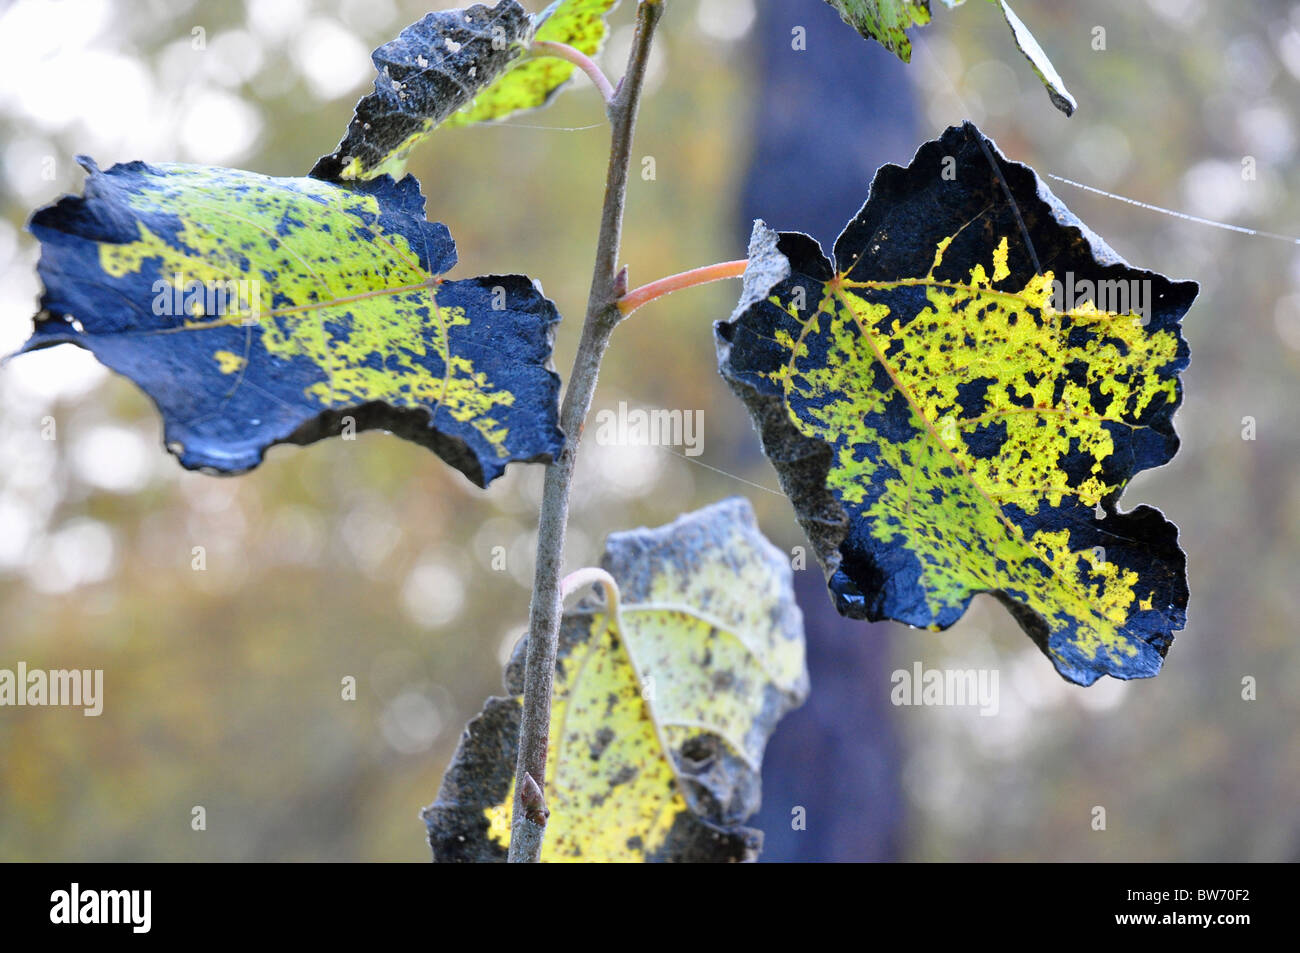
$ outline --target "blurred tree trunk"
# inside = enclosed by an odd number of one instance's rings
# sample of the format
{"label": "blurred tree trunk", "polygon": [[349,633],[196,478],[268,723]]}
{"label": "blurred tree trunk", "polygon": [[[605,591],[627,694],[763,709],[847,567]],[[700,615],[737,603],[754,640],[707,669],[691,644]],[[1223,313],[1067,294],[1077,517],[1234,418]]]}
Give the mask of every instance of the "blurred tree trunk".
{"label": "blurred tree trunk", "polygon": [[[761,0],[752,42],[755,67],[753,151],[740,196],[740,228],[746,238],[754,218],[762,217],[774,229],[807,231],[829,251],[837,234],[866,199],[871,178],[879,164],[908,161],[920,140],[914,96],[904,64],[842,23],[830,6],[806,0]],[[889,627],[844,620],[833,609],[818,566],[814,563],[796,575],[797,597],[805,615],[812,693],[807,705],[781,721],[765,755],[763,805],[755,824],[766,832],[763,861],[878,861],[898,859],[902,847],[903,799],[900,784],[901,751],[888,698],[890,663]],[[793,830],[792,821],[798,806],[806,812],[806,830]],[[794,49],[797,27],[806,37],[805,50]]]}

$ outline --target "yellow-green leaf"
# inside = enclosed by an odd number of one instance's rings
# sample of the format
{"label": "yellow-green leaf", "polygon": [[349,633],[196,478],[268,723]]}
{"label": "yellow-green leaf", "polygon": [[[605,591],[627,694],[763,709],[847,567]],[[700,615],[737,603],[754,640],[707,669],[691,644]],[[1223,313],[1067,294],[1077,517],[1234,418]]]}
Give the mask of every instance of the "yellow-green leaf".
{"label": "yellow-green leaf", "polygon": [[1134,473],[1169,462],[1179,446],[1172,424],[1189,352],[1178,326],[1198,287],[1131,267],[1063,207],[1029,168],[1008,160],[969,122],[922,146],[908,169],[887,165],[876,174],[868,202],[838,238],[832,262],[808,236],[756,229],[756,247],[777,247],[789,261],[786,275],[765,268],[764,288],[749,287],[734,318],[717,327],[721,371],[754,415],[766,448],[824,565],[838,608],[845,614],[943,630],[957,620],[977,592],[997,595],[1068,680],[1087,685],[1103,674],[1126,678],[1154,676],[1185,615],[1188,587],[1176,527],[1150,506],[1119,512],[1118,499]]}
{"label": "yellow-green leaf", "polygon": [[874,39],[905,62],[911,62],[911,43],[905,32],[910,27],[929,23],[931,19],[929,0],[827,0],[840,14],[842,19],[865,37]]}
{"label": "yellow-green leaf", "polygon": [[83,158],[89,175],[84,197],[70,196],[34,214],[30,228],[41,243],[42,312],[24,351],[68,342],[89,349],[101,362],[131,378],[152,397],[164,418],[166,445],[186,467],[233,473],[254,467],[272,443],[309,443],[327,436],[370,428],[388,429],[428,447],[482,486],[512,461],[550,460],[563,444],[557,423],[558,378],[548,367],[556,308],[522,275],[447,280],[439,277],[456,262],[456,247],[445,225],[427,222],[417,181],[382,178],[348,189],[312,178],[274,178],[233,169],[131,162],[102,171]]}
{"label": "yellow-green leaf", "polygon": [[[756,854],[762,836],[740,825],[759,807],[761,760],[767,739],[782,714],[801,703],[807,692],[801,615],[795,603],[788,559],[761,536],[747,501],[735,498],[682,517],[666,527],[610,535],[602,565],[619,582],[621,608],[614,619],[603,605],[586,605],[565,614],[561,630],[545,789],[550,814],[542,855],[544,861],[747,860]],[[423,812],[436,861],[504,860],[508,844],[523,676],[522,643],[506,673],[507,698],[491,698],[467,729],[435,803]]]}

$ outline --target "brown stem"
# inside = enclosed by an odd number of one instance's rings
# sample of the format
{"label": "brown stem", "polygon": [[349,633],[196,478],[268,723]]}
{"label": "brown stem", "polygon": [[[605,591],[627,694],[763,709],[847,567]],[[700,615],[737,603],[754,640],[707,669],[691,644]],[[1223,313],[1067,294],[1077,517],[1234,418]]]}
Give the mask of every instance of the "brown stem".
{"label": "brown stem", "polygon": [[537,555],[526,656],[525,683],[519,741],[509,857],[510,862],[538,862],[541,853],[545,824],[529,817],[521,798],[529,776],[544,789],[552,694],[561,607],[559,576],[563,558],[572,479],[579,445],[596,386],[600,364],[613,329],[620,320],[618,269],[622,226],[634,128],[654,31],[662,13],[663,0],[641,0],[638,7],[636,29],[625,76],[608,106],[612,129],[610,158],[594,270],[583,329],[560,412],[560,425],[567,437],[564,449],[546,471],[539,523]]}

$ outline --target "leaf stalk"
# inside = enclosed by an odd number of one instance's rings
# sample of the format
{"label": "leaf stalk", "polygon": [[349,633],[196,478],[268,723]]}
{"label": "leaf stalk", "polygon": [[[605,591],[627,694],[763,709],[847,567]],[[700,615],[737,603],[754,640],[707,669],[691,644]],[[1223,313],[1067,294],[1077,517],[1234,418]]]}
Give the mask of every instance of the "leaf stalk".
{"label": "leaf stalk", "polygon": [[666,277],[642,286],[626,294],[619,299],[618,306],[623,315],[627,316],[640,307],[658,298],[676,291],[720,280],[743,277],[749,260],[743,259],[704,266]]}
{"label": "leaf stalk", "polygon": [[615,94],[614,87],[601,68],[593,59],[574,47],[560,42],[543,40],[533,42],[531,49],[534,55],[547,56],[565,60],[575,65],[589,77],[601,95],[607,106],[612,102]]}

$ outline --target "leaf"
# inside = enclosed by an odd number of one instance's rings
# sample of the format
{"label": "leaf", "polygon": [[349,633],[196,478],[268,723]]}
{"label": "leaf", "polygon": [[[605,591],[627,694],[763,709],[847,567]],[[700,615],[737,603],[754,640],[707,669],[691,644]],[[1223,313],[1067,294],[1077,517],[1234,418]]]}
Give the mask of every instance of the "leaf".
{"label": "leaf", "polygon": [[904,31],[911,26],[928,24],[932,18],[928,0],[825,0],[840,13],[842,19],[865,37],[876,40],[889,51],[894,53],[904,62],[911,62],[911,42]]}
{"label": "leaf", "polygon": [[[603,567],[616,578],[623,597],[616,621],[603,606],[582,606],[564,614],[561,629],[545,793],[550,812],[542,860],[720,861],[753,859],[762,834],[739,825],[759,807],[761,754],[777,721],[806,697],[802,618],[795,603],[788,559],[761,536],[747,501],[731,499],[687,515],[664,527],[612,534],[607,541]],[[524,643],[519,644],[506,673],[507,698],[491,698],[466,730],[436,800],[424,813],[435,861],[504,861],[509,838],[515,752],[521,713]]]}
{"label": "leaf", "polygon": [[272,178],[244,171],[184,165],[121,164],[102,172],[83,156],[88,175],[84,197],[69,196],[35,213],[29,227],[41,243],[42,313],[23,352],[67,342],[89,349],[103,363],[134,380],[153,399],[164,419],[166,444],[184,466],[234,474],[258,465],[268,445],[312,442],[350,427],[388,429],[433,450],[481,487],[499,475],[509,461],[549,461],[563,445],[557,422],[558,377],[547,368],[556,309],[524,276],[490,276],[451,281],[437,277],[456,263],[455,245],[445,226],[427,222],[417,181],[384,177],[351,190],[309,178]]}
{"label": "leaf", "polygon": [[493,83],[524,50],[533,26],[529,15],[516,0],[503,0],[490,9],[481,4],[429,14],[371,53],[377,73],[373,92],[358,102],[346,134],[336,151],[319,159],[309,175],[332,182],[370,179],[386,173],[398,175],[403,171],[407,153],[423,137]]}
{"label": "leaf", "polygon": [[[472,106],[451,116],[444,125],[450,127],[502,119],[519,112],[535,109],[545,105],[572,76],[576,67],[568,61],[548,56],[526,56],[513,62],[507,71],[475,99]],[[605,16],[616,4],[618,0],[558,0],[537,17],[537,25],[532,41],[562,42],[593,58],[599,52],[607,33]]]}
{"label": "leaf", "polygon": [[806,235],[756,228],[755,246],[776,241],[792,268],[789,277],[762,290],[747,288],[738,312],[716,327],[721,372],[749,408],[763,443],[827,572],[829,586],[841,614],[943,630],[959,619],[974,594],[987,591],[1002,600],[1066,679],[1087,685],[1103,674],[1126,678],[1154,676],[1185,615],[1188,587],[1176,527],[1150,506],[1120,513],[1117,500],[1134,473],[1167,463],[1179,447],[1172,423],[1189,354],[1178,323],[1197,293],[1197,285],[1132,268],[1065,208],[1028,167],[1009,161],[969,122],[922,146],[907,169],[887,164],[876,174],[868,201],[836,241],[833,263]]}
{"label": "leaf", "polygon": [[373,93],[359,101],[346,135],[335,152],[318,160],[310,175],[330,181],[366,180],[385,173],[400,175],[410,150],[438,126],[458,126],[497,119],[545,105],[572,76],[575,66],[565,60],[527,54],[535,41],[562,42],[592,56],[599,51],[607,31],[604,16],[618,0],[558,0],[537,16],[531,16],[514,0],[503,0],[490,10],[483,6],[430,14],[402,31],[398,38],[376,49],[371,57],[379,73]]}
{"label": "leaf", "polygon": [[[929,24],[931,17],[929,0],[826,0],[844,20],[866,38],[875,39],[905,62],[911,62],[911,44],[905,32],[909,27]],[[1047,56],[1030,31],[1004,0],[989,0],[1000,6],[1017,46],[1028,60],[1046,89],[1053,104],[1068,116],[1072,115],[1077,105]],[[942,0],[950,9],[960,5],[966,0]]]}
{"label": "leaf", "polygon": [[1017,46],[1028,60],[1045,88],[1054,106],[1070,117],[1077,107],[1077,102],[1069,92],[1048,57],[1031,32],[1013,11],[1005,0],[998,0],[1005,19],[1011,30]]}

